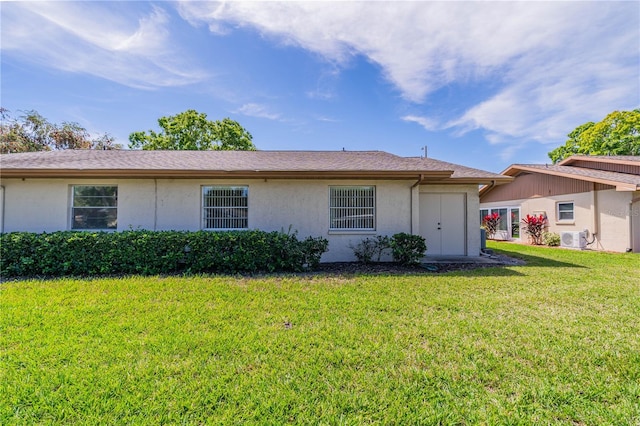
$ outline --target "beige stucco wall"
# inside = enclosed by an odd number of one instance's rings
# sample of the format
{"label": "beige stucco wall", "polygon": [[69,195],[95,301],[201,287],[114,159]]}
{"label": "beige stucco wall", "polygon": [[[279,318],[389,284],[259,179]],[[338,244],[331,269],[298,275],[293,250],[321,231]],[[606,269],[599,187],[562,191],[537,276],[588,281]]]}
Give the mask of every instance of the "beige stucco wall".
{"label": "beige stucco wall", "polygon": [[[249,185],[249,228],[270,231],[297,230],[300,237],[313,236],[322,236],[330,240],[329,249],[322,261],[346,261],[355,259],[348,244],[355,244],[365,237],[373,235],[391,235],[398,232],[411,232],[411,189],[412,181],[319,180],[290,181],[280,180],[131,179],[3,179],[4,197],[4,232],[22,231],[37,232],[50,232],[69,229],[70,203],[70,186],[78,184],[114,184],[118,186],[118,230],[138,229],[175,230],[199,230],[201,225],[201,186],[206,185]],[[345,232],[329,231],[329,189],[330,185],[376,185],[376,232]]]}
{"label": "beige stucco wall", "polygon": [[62,181],[36,180],[2,179],[2,185],[4,189],[4,197],[3,232],[9,232],[16,231],[41,232],[67,229],[69,186]]}
{"label": "beige stucco wall", "polygon": [[613,190],[606,191],[597,191],[598,216],[597,217],[599,226],[598,243],[599,248],[603,250],[622,252],[632,248],[630,220],[630,209],[633,192],[617,192]]}
{"label": "beige stucco wall", "polygon": [[[590,230],[589,242],[593,239],[593,233],[597,233],[595,242],[589,246],[590,249],[623,252],[631,248],[629,216],[630,203],[633,196],[633,192],[621,192],[613,190],[607,190],[578,193],[518,200],[503,201],[487,203],[480,203],[480,208],[521,207],[521,217],[541,211],[546,212],[549,222],[548,232],[560,233],[564,231],[579,231]],[[574,220],[565,222],[557,220],[556,213],[556,206],[557,202],[574,202]],[[527,238],[524,232],[521,237]]]}
{"label": "beige stucco wall", "polygon": [[[205,185],[247,185],[249,189],[249,228],[270,231],[297,230],[300,237],[323,236],[329,240],[329,251],[322,257],[325,262],[355,260],[351,246],[372,235],[392,235],[399,232],[417,232],[420,216],[416,201],[419,192],[465,193],[467,209],[467,255],[478,256],[480,247],[478,208],[478,185],[422,185],[414,188],[415,181],[333,180],[221,180],[199,179],[3,179],[0,183],[4,189],[3,231],[51,232],[70,229],[70,185],[118,185],[118,230],[138,229],[161,230],[201,230],[201,187]],[[329,188],[333,185],[374,185],[376,189],[376,230],[371,232],[329,231]]]}

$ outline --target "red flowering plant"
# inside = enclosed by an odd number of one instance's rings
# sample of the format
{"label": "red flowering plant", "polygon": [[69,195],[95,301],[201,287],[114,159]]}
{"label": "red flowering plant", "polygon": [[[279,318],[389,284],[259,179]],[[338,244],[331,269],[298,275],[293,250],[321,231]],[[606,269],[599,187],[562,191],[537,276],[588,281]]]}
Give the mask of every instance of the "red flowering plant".
{"label": "red flowering plant", "polygon": [[498,226],[501,220],[500,214],[496,213],[491,213],[493,214],[486,215],[483,219],[482,223],[482,227],[486,230],[489,238],[492,239],[495,235],[498,229]]}
{"label": "red flowering plant", "polygon": [[545,228],[548,222],[546,216],[542,215],[534,216],[528,215],[522,220],[523,226],[524,231],[528,234],[532,243],[538,245],[542,245],[542,236]]}

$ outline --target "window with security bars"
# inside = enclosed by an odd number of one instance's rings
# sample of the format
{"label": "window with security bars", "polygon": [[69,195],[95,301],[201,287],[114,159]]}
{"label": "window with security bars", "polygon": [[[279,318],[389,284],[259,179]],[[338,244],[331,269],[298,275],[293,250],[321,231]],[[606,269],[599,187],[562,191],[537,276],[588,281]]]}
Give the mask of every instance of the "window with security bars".
{"label": "window with security bars", "polygon": [[375,230],[375,186],[335,186],[330,188],[330,229],[335,230]]}
{"label": "window with security bars", "polygon": [[76,185],[71,188],[72,195],[71,218],[71,229],[76,230],[112,230],[117,228],[117,186],[91,185]]}
{"label": "window with security bars", "polygon": [[202,188],[203,203],[203,220],[202,229],[248,229],[248,187],[242,186],[206,186]]}

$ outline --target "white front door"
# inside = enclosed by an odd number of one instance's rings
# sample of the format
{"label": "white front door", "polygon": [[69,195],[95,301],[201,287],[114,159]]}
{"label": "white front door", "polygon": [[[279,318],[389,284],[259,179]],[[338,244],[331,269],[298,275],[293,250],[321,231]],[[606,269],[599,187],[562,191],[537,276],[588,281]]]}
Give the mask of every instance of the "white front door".
{"label": "white front door", "polygon": [[466,231],[466,211],[465,194],[455,193],[421,193],[419,198],[420,220],[420,235],[425,238],[427,246],[427,255],[466,255],[465,245]]}

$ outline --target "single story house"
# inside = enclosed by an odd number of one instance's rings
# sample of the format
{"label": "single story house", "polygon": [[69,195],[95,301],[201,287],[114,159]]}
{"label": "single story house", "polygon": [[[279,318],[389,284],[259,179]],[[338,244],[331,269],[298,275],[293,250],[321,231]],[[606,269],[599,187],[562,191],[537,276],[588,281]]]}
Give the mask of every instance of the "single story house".
{"label": "single story house", "polygon": [[356,259],[350,246],[371,235],[391,235],[401,232],[419,234],[427,239],[428,255],[451,255],[478,256],[481,246],[478,213],[479,206],[478,189],[481,184],[497,184],[511,181],[510,177],[427,158],[397,156],[386,152],[314,151],[199,151],[67,150],[61,151],[7,154],[0,156],[0,231],[51,232],[61,230],[226,230],[259,229],[267,231],[296,230],[300,236],[323,236],[329,240],[329,248],[322,261],[348,261]]}
{"label": "single story house", "polygon": [[521,219],[527,215],[545,215],[548,220],[548,231],[561,234],[561,245],[568,247],[623,252],[627,251],[640,252],[640,156],[588,156],[580,155],[567,158],[556,165],[518,164],[511,165],[501,174],[514,178],[512,182],[502,186],[486,185],[480,189],[480,216],[498,212],[502,218],[497,239],[521,239],[526,237],[521,231]]}

